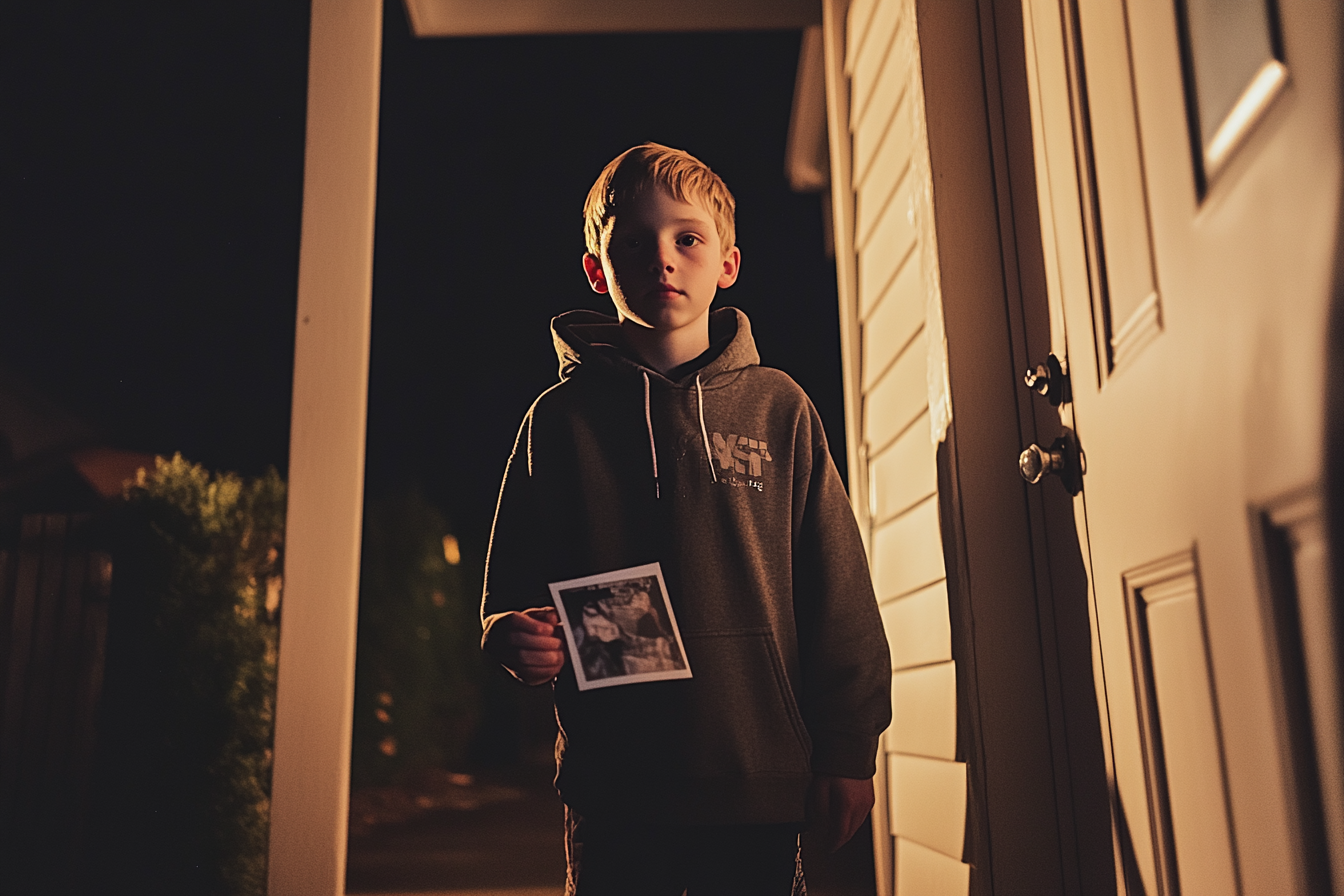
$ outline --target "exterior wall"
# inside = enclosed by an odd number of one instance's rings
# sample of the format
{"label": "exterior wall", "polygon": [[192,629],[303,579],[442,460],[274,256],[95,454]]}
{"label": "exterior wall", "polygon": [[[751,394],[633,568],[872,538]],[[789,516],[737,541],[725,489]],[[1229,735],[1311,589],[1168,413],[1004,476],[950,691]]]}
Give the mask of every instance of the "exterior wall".
{"label": "exterior wall", "polygon": [[892,655],[893,724],[884,737],[874,821],[878,888],[882,894],[965,894],[969,887],[969,867],[962,862],[967,796],[965,763],[957,761],[956,677],[938,508],[936,450],[950,419],[923,96],[913,0],[830,0],[823,9],[836,240],[846,390],[851,493],[867,542],[873,578]]}

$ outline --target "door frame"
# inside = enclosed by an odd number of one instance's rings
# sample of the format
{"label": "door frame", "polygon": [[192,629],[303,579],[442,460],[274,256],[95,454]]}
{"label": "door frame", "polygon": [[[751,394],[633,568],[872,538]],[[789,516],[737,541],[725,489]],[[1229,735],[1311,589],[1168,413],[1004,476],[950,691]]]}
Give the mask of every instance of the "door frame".
{"label": "door frame", "polygon": [[305,162],[292,404],[283,599],[271,789],[268,893],[279,896],[344,892],[358,587],[362,519],[383,9],[380,0],[311,0]]}
{"label": "door frame", "polygon": [[[1090,737],[1063,684],[1078,660],[1054,634],[1058,619],[1047,546],[1054,521],[1046,503],[1017,478],[1014,460],[1037,425],[1031,397],[1016,381],[1028,345],[1024,297],[1035,203],[1029,131],[1022,145],[1026,84],[1013,52],[1021,53],[1020,9],[1014,0],[921,0],[917,3],[953,415],[938,457],[940,505],[958,675],[958,756],[970,765],[966,857],[973,865],[972,892],[1040,891],[1042,869],[1054,869],[1060,892],[1105,892],[1111,865],[1090,862],[1100,849],[1115,856],[1104,776],[1077,758]],[[372,0],[313,0],[304,199],[291,449],[285,604],[281,640],[269,874],[271,894],[343,893],[369,333],[382,5]],[[1103,815],[1104,843],[1085,823]]]}

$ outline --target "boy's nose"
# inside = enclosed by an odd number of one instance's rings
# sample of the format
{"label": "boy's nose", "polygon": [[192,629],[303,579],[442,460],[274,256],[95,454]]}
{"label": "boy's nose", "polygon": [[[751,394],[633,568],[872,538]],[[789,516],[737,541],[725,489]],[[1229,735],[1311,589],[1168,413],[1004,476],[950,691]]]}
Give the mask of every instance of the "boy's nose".
{"label": "boy's nose", "polygon": [[673,270],[674,249],[672,246],[664,245],[660,243],[651,259],[650,269],[659,272]]}

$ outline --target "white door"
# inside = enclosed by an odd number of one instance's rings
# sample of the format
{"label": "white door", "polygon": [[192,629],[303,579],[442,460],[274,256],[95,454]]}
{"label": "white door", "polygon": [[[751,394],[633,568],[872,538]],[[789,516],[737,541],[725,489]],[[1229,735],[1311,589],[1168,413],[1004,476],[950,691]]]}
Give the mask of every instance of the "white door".
{"label": "white door", "polygon": [[1077,432],[1086,473],[1075,506],[1080,542],[1090,555],[1094,663],[1112,783],[1117,866],[1130,894],[1304,894],[1330,891],[1330,851],[1334,849],[1334,892],[1342,894],[1338,691],[1321,525],[1325,335],[1340,206],[1338,5],[1330,0],[1091,0],[1022,0],[1052,348],[1068,370],[1073,401],[1060,406],[1064,424]]}

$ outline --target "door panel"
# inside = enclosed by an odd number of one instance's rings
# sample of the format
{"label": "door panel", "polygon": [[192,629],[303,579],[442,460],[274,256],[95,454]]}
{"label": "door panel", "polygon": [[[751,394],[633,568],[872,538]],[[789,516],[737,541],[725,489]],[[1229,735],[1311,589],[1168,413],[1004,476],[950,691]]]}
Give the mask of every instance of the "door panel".
{"label": "door panel", "polygon": [[[1073,403],[1061,409],[1062,422],[1076,430],[1086,460],[1083,493],[1074,500],[1078,532],[1090,565],[1099,705],[1108,742],[1116,838],[1132,893],[1210,892],[1256,894],[1315,893],[1301,831],[1302,804],[1321,797],[1297,792],[1292,748],[1281,721],[1289,701],[1261,578],[1254,511],[1321,482],[1324,336],[1340,199],[1338,5],[1328,0],[1284,0],[1278,6],[1285,85],[1251,103],[1234,147],[1224,152],[1216,179],[1206,184],[1201,132],[1192,130],[1177,5],[1173,0],[1130,0],[1126,3],[1024,0],[1023,9],[1042,238],[1054,349],[1071,371]],[[1134,587],[1134,570],[1194,546],[1200,560],[1198,575],[1169,595]],[[1331,740],[1315,756],[1324,769],[1338,768],[1338,744]],[[1309,677],[1314,696],[1338,697],[1333,678]],[[1337,665],[1337,645],[1323,647]]]}
{"label": "door panel", "polygon": [[1085,154],[1090,147],[1093,162],[1089,167],[1095,187],[1084,195],[1095,196],[1091,211],[1100,239],[1093,242],[1093,280],[1099,288],[1093,302],[1094,330],[1100,344],[1101,378],[1137,351],[1160,327],[1160,307],[1153,261],[1148,208],[1129,57],[1129,38],[1124,6],[1118,3],[1082,3],[1078,9],[1081,54],[1086,60],[1085,81],[1086,119],[1091,138],[1077,142]]}
{"label": "door panel", "polygon": [[1234,846],[1229,825],[1225,770],[1217,704],[1210,677],[1202,602],[1193,552],[1183,552],[1124,573],[1130,631],[1131,659],[1135,672],[1156,867],[1164,892],[1194,896],[1239,893]]}

